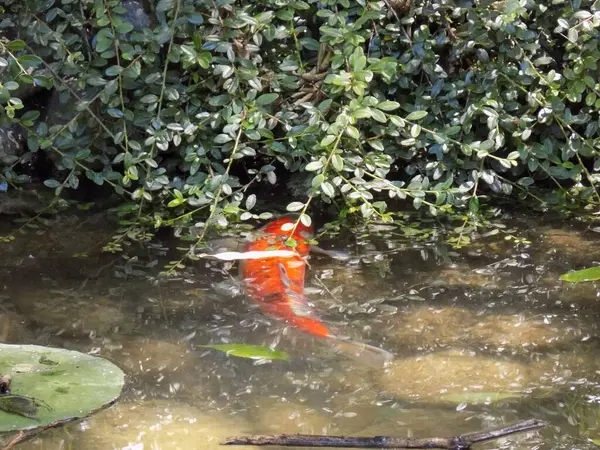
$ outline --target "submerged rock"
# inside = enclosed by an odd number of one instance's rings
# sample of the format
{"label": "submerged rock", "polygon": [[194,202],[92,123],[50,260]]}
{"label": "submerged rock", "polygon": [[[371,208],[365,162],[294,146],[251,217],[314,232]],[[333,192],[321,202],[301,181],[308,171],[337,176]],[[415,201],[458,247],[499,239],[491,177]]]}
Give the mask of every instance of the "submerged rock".
{"label": "submerged rock", "polygon": [[428,286],[437,287],[445,287],[450,288],[465,287],[481,289],[498,289],[500,286],[499,277],[493,275],[478,273],[468,266],[453,268],[442,270],[434,275],[434,277],[426,283]]}
{"label": "submerged rock", "polygon": [[469,335],[483,347],[523,349],[528,348],[540,350],[562,345],[581,338],[583,334],[583,324],[561,317],[532,318],[528,319],[520,315],[495,315],[487,317],[470,329]]}
{"label": "submerged rock", "polygon": [[559,348],[571,342],[590,338],[597,328],[586,323],[577,316],[561,314],[548,314],[529,317],[522,315],[479,315],[465,309],[451,307],[443,308],[424,307],[418,309],[400,313],[390,319],[390,324],[384,331],[386,338],[393,343],[395,348],[413,352],[425,350],[436,350],[458,346],[462,348],[499,352],[504,351],[515,354],[525,354],[531,351],[547,351]]}
{"label": "submerged rock", "polygon": [[413,351],[425,349],[443,348],[462,343],[469,338],[469,330],[477,324],[478,318],[471,312],[465,309],[449,307],[443,308],[425,307],[396,315],[391,321],[391,325],[385,331],[387,338],[397,347]]}
{"label": "submerged rock", "polygon": [[79,337],[84,336],[96,337],[110,335],[118,331],[131,330],[133,326],[132,318],[124,312],[117,301],[107,297],[87,295],[82,293],[36,290],[28,291],[24,290],[12,296],[12,301],[17,310],[27,315],[28,320],[54,334],[62,334]]}
{"label": "submerged rock", "polygon": [[275,399],[265,398],[258,401],[254,406],[250,408],[249,415],[257,428],[264,434],[322,434],[329,435],[339,433],[340,429],[336,425],[332,424],[332,414],[327,412],[322,409],[317,409],[308,405],[303,404],[297,400]]}
{"label": "submerged rock", "polygon": [[[571,283],[564,282],[559,286],[558,291],[559,302],[567,306],[572,305],[576,307],[589,307],[599,311],[600,307],[600,282],[598,281],[591,282]],[[558,277],[554,280],[550,280],[551,284],[556,286]]]}
{"label": "submerged rock", "polygon": [[[74,441],[74,448],[85,448],[89,450],[123,449],[200,450],[216,450],[222,448],[219,444],[228,436],[237,435],[252,434],[251,425],[241,417],[195,407],[187,404],[168,401],[155,400],[139,403],[120,403],[91,417],[78,426],[71,428],[69,440]],[[46,437],[43,441],[47,444],[50,437]],[[252,449],[257,449],[257,447],[246,447]]]}
{"label": "submerged rock", "polygon": [[[34,214],[50,204],[52,198],[42,195],[48,190],[44,188],[38,191],[32,189],[24,190],[19,190],[9,189],[5,192],[0,192],[0,215],[7,215],[22,216],[30,214]],[[2,144],[0,136],[0,147]]]}
{"label": "submerged rock", "polygon": [[125,368],[137,375],[141,375],[150,373],[154,375],[185,370],[189,366],[193,365],[196,359],[186,344],[177,344],[159,340],[147,338],[132,338],[134,339],[118,340],[114,343],[107,343],[103,346],[101,355],[109,357],[119,363],[120,366]]}
{"label": "submerged rock", "polygon": [[596,239],[591,239],[592,235],[573,229],[550,229],[537,230],[542,233],[542,237],[539,241],[539,247],[547,254],[555,254],[559,256],[566,256],[573,261],[583,261],[588,262],[596,258],[600,257],[600,242]]}
{"label": "submerged rock", "polygon": [[466,351],[447,351],[409,358],[396,360],[381,374],[380,381],[382,387],[385,391],[398,397],[423,401],[443,402],[445,398],[452,403],[456,402],[457,395],[492,393],[512,395],[519,395],[536,381],[536,377],[529,365],[503,359],[496,359],[478,356],[474,352]]}
{"label": "submerged rock", "polygon": [[459,350],[439,352],[421,356],[396,360],[379,376],[379,383],[385,392],[401,399],[427,403],[454,404],[488,404],[492,402],[519,398],[525,396],[538,396],[543,397],[574,384],[589,383],[594,386],[598,381],[598,374],[594,372],[597,358],[594,346],[579,344],[574,352],[564,352],[544,356],[540,355],[526,363],[514,359],[486,357],[467,350]]}

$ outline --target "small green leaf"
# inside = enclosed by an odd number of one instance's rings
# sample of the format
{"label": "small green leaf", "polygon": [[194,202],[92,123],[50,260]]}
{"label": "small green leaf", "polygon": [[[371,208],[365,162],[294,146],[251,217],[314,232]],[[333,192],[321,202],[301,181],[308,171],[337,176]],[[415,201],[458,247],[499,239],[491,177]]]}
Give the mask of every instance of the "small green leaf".
{"label": "small green leaf", "polygon": [[321,140],[320,144],[322,147],[326,147],[333,143],[336,139],[336,136],[332,135],[327,135],[326,137]]}
{"label": "small green leaf", "polygon": [[35,67],[39,66],[42,62],[41,58],[37,56],[33,55],[24,55],[20,57],[19,56],[18,60],[21,66],[26,69],[31,67]]}
{"label": "small green leaf", "polygon": [[332,164],[336,171],[341,171],[343,170],[344,164],[343,158],[339,155],[338,154],[334,154],[332,157]]}
{"label": "small green leaf", "polygon": [[246,200],[246,208],[247,210],[251,210],[256,204],[256,195],[254,194],[252,194],[248,196]]}
{"label": "small green leaf", "polygon": [[107,110],[107,113],[112,117],[117,118],[121,118],[124,116],[123,112],[119,109],[115,108],[111,108]]}
{"label": "small green leaf", "polygon": [[230,95],[226,94],[222,95],[221,95],[213,97],[209,100],[209,104],[212,106],[222,106],[228,103],[231,99]]}
{"label": "small green leaf", "polygon": [[319,174],[313,178],[311,183],[313,188],[316,189],[320,187],[323,182],[324,182],[325,178],[323,174]]}
{"label": "small green leaf", "polygon": [[393,101],[383,101],[376,105],[376,109],[377,108],[384,111],[391,111],[396,109],[400,107],[400,103]]}
{"label": "small green leaf", "polygon": [[145,103],[154,103],[158,101],[158,96],[154,94],[148,94],[141,97],[140,102]]}
{"label": "small green leaf", "polygon": [[472,197],[469,203],[469,209],[473,214],[477,214],[479,212],[480,204],[479,199],[477,196],[473,196],[475,197]]}
{"label": "small green leaf", "polygon": [[323,167],[323,163],[319,160],[315,161],[312,161],[305,166],[305,170],[308,171],[314,171],[318,170]]}
{"label": "small green leaf", "polygon": [[590,281],[600,280],[600,265],[595,267],[588,268],[577,271],[569,272],[561,275],[560,279],[564,281],[575,283]]}
{"label": "small green leaf", "polygon": [[40,117],[40,112],[36,110],[31,110],[26,112],[21,116],[21,120],[24,121],[33,121]]}
{"label": "small green leaf", "polygon": [[233,139],[230,135],[224,134],[219,134],[214,138],[214,142],[219,144],[223,144],[232,141]]}
{"label": "small green leaf", "polygon": [[351,125],[348,125],[345,130],[346,134],[350,137],[354,139],[359,140],[360,136],[360,134],[359,130],[355,127]]}
{"label": "small green leaf", "polygon": [[382,112],[380,110],[371,108],[370,110],[371,116],[374,119],[379,122],[384,123],[387,121],[387,116]]}
{"label": "small green leaf", "polygon": [[104,86],[107,82],[107,81],[100,77],[94,76],[96,77],[91,77],[87,79],[87,83],[91,85],[92,86]]}
{"label": "small green leaf", "polygon": [[111,66],[105,70],[105,74],[108,76],[115,76],[119,74],[123,71],[123,67],[116,65],[112,65],[114,66]]}
{"label": "small green leaf", "polygon": [[256,105],[263,106],[268,105],[274,102],[279,96],[278,94],[274,93],[270,93],[268,94],[264,94],[258,97],[255,101]]}
{"label": "small green leaf", "polygon": [[99,54],[104,52],[113,46],[113,40],[103,36],[97,39],[96,44],[96,50]]}
{"label": "small green leaf", "polygon": [[326,181],[321,185],[321,189],[323,193],[329,197],[333,198],[335,194],[335,192],[334,188],[332,184]]}
{"label": "small green leaf", "polygon": [[422,119],[428,115],[428,113],[427,111],[419,110],[420,111],[415,111],[409,114],[406,118],[406,120],[418,120]]}
{"label": "small green leaf", "polygon": [[416,124],[414,124],[411,128],[410,132],[411,136],[411,137],[416,138],[420,135],[422,129],[420,125]]}
{"label": "small green leaf", "polygon": [[304,203],[300,202],[293,202],[289,204],[288,204],[286,210],[287,208],[287,211],[293,212],[301,210],[304,206]]}
{"label": "small green leaf", "polygon": [[48,89],[52,88],[53,84],[53,80],[52,78],[40,75],[35,75],[37,76],[33,77],[33,82],[36,86],[40,86],[45,88]]}
{"label": "small green leaf", "polygon": [[180,95],[178,91],[173,87],[167,87],[164,92],[165,97],[167,100],[171,100],[174,101],[179,99]]}
{"label": "small green leaf", "polygon": [[245,344],[217,344],[213,345],[203,345],[198,347],[210,348],[221,351],[229,355],[245,358],[254,359],[289,360],[289,355],[282,351],[270,349],[269,347]]}
{"label": "small green leaf", "polygon": [[367,108],[359,108],[355,110],[351,112],[351,113],[353,117],[358,119],[363,118],[367,118],[371,117],[371,111]]}
{"label": "small green leaf", "polygon": [[8,82],[4,83],[4,87],[10,91],[13,91],[18,89],[19,88],[19,84],[13,81],[6,81]]}
{"label": "small green leaf", "polygon": [[48,179],[44,181],[44,185],[50,188],[55,188],[61,185],[61,183],[54,179]]}
{"label": "small green leaf", "polygon": [[15,41],[8,42],[7,46],[9,50],[14,51],[19,51],[24,49],[26,44],[23,40],[13,40]]}
{"label": "small green leaf", "polygon": [[120,33],[128,33],[134,29],[133,25],[132,24],[125,22],[123,22],[116,25],[115,26],[115,30]]}

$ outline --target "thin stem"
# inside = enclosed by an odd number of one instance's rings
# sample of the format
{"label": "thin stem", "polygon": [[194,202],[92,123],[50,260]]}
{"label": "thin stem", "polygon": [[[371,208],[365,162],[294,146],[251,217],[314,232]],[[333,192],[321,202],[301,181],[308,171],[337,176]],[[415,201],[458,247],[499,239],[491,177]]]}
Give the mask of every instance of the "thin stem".
{"label": "thin stem", "polygon": [[[110,7],[106,6],[107,15],[108,15],[112,32],[115,37],[114,44],[114,48],[118,67],[121,67],[120,56],[120,41],[116,37],[117,35],[115,30],[111,12]],[[123,91],[122,72],[121,70],[118,74],[119,95],[121,106],[121,110],[125,115],[125,107]],[[123,129],[125,145],[125,152],[129,153],[129,141],[127,129],[127,120],[124,114],[123,121]]]}
{"label": "thin stem", "polygon": [[[343,131],[340,131],[336,137],[333,146],[323,167],[322,173],[324,177],[326,173],[332,158],[335,153],[343,135]],[[295,232],[301,220],[302,216],[306,214],[309,206],[314,197],[314,193],[311,193],[302,209],[298,219],[295,223],[289,234],[288,239],[291,239]]]}
{"label": "thin stem", "polygon": [[[161,91],[159,96],[156,119],[159,124],[160,122],[160,114],[162,110],[162,104],[166,87],[167,73],[169,65],[168,62],[171,52],[175,36],[175,26],[179,14],[180,4],[180,0],[177,0],[175,7],[175,11],[173,21],[173,28],[167,51],[167,55],[165,59],[162,77]],[[140,202],[138,210],[138,220],[141,216],[145,200],[143,195],[140,198]],[[153,159],[154,157],[156,146],[156,139],[154,139],[150,152],[150,158]],[[152,170],[151,166],[147,165],[145,181],[149,178]]]}
{"label": "thin stem", "polygon": [[[211,221],[217,209],[218,204],[221,199],[221,196],[223,183],[221,183],[218,188],[213,202],[211,205],[209,215],[205,223],[204,229],[194,244],[191,246],[189,251],[185,254],[174,264],[173,263],[167,272],[168,275],[173,274],[175,269],[178,268],[188,255],[204,240]],[[229,160],[228,164],[225,171],[225,175],[229,174],[236,153],[238,149],[243,131],[243,127],[241,123],[240,125]],[[246,112],[244,111],[242,115],[242,123],[245,118]]]}

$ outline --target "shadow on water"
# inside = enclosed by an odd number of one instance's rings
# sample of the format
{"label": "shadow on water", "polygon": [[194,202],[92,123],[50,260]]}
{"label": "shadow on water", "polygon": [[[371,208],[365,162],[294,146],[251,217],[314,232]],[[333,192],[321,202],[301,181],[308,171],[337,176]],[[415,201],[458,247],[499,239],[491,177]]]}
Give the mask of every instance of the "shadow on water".
{"label": "shadow on water", "polygon": [[[5,342],[49,345],[100,354],[127,370],[128,382],[122,402],[81,422],[47,432],[21,446],[25,449],[216,449],[222,437],[239,434],[296,433],[417,436],[452,435],[500,426],[531,417],[547,420],[552,425],[539,433],[515,435],[489,443],[480,448],[591,449],[600,437],[600,398],[597,356],[599,346],[597,284],[568,285],[559,281],[560,272],[591,265],[600,259],[600,244],[593,233],[524,216],[514,218],[514,224],[531,243],[513,243],[496,234],[458,252],[438,242],[416,242],[386,225],[354,237],[322,244],[329,248],[345,247],[354,256],[344,262],[313,256],[307,276],[307,292],[321,316],[351,337],[392,351],[397,357],[386,369],[372,370],[339,356],[328,345],[267,318],[235,290],[236,267],[222,262],[194,264],[177,280],[158,281],[155,277],[166,258],[163,247],[144,249],[135,265],[124,265],[121,257],[100,252],[111,232],[99,217],[70,217],[42,232],[30,231],[3,245],[0,321],[0,338]],[[256,362],[198,347],[210,343],[244,343],[274,346],[291,354],[291,361]],[[158,264],[146,266],[146,262],[162,258]]]}

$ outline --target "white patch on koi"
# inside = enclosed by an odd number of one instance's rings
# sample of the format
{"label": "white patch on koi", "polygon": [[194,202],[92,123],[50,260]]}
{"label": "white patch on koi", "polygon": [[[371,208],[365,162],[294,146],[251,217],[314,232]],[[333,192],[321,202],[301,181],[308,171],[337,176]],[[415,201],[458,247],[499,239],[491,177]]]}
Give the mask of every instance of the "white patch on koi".
{"label": "white patch on koi", "polygon": [[299,268],[305,265],[307,263],[303,260],[298,260],[300,261],[288,261],[286,264],[291,268]]}
{"label": "white patch on koi", "polygon": [[209,257],[227,261],[238,260],[251,260],[271,258],[290,258],[299,256],[297,252],[289,250],[269,250],[267,251],[259,251],[237,252],[225,252],[214,254],[201,254],[196,256],[205,258]]}

